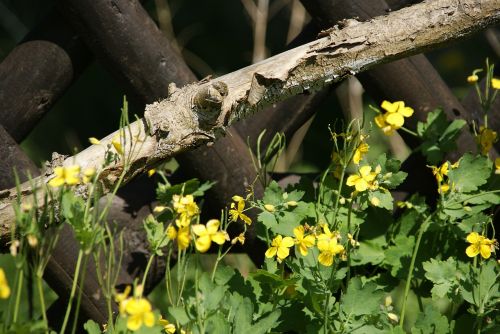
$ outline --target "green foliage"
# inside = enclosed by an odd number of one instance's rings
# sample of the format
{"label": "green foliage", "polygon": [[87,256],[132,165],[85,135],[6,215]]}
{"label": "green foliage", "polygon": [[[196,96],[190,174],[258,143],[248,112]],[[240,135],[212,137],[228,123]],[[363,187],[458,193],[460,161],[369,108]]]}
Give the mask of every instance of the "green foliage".
{"label": "green foliage", "polygon": [[417,127],[417,133],[422,139],[422,143],[420,149],[430,164],[436,164],[443,160],[444,154],[451,151],[456,148],[455,142],[462,128],[466,125],[465,121],[460,119],[449,122],[448,121],[442,109],[438,109],[428,114],[426,123],[418,122]]}

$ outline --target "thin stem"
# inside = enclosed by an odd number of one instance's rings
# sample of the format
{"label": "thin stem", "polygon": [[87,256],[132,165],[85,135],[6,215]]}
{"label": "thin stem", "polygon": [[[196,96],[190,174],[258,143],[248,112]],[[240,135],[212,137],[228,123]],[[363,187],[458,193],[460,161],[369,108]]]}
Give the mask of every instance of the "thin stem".
{"label": "thin stem", "polygon": [[401,127],[400,129],[407,133],[419,138],[421,137],[415,132],[404,127]]}
{"label": "thin stem", "polygon": [[60,332],[61,334],[65,334],[65,332],[68,322],[71,311],[73,300],[74,299],[77,285],[78,278],[80,271],[81,264],[83,255],[83,251],[80,249],[78,256],[76,265],[74,273],[74,279],[73,281],[67,308],[66,311],[62,326]]}
{"label": "thin stem", "polygon": [[413,273],[417,255],[420,245],[423,234],[426,230],[430,222],[432,215],[429,215],[420,227],[419,232],[416,243],[414,248],[412,257],[407,278],[405,288],[403,302],[402,311],[401,309],[400,327],[403,328],[404,321],[405,317],[406,306],[412,278],[413,278]]}
{"label": "thin stem", "polygon": [[71,333],[73,334],[76,332],[76,328],[78,320],[80,306],[83,289],[83,285],[85,280],[87,264],[89,256],[89,255],[85,254],[84,256],[82,272],[80,284],[80,288],[78,292],[78,294],[75,311],[72,329]]}
{"label": "thin stem", "polygon": [[16,323],[17,321],[20,303],[20,299],[22,290],[23,280],[23,270],[22,267],[19,271],[19,275],[17,283],[17,288],[15,304],[14,308],[13,323]]}
{"label": "thin stem", "polygon": [[[350,280],[351,274],[351,258],[350,254],[351,246],[351,240],[348,240],[347,245],[347,266],[348,270],[347,272],[346,289],[348,285]],[[348,211],[348,233],[351,233],[351,219],[353,204],[354,200],[352,198],[351,200]]]}
{"label": "thin stem", "polygon": [[42,285],[42,278],[37,272],[36,279],[37,287],[38,291],[40,304],[41,308],[41,311],[46,333],[48,333],[48,322],[46,312],[46,308],[43,290]]}
{"label": "thin stem", "polygon": [[146,286],[145,285],[147,276],[153,261],[155,257],[155,253],[153,253],[150,257],[147,264],[142,281],[142,287]]}

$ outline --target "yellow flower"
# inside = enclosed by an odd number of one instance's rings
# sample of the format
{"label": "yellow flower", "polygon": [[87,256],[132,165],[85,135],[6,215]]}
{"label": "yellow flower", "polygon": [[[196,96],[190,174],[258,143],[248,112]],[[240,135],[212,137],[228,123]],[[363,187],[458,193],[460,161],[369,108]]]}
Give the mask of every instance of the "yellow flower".
{"label": "yellow flower", "polygon": [[364,155],[369,151],[369,145],[366,143],[361,143],[357,148],[355,151],[353,158],[353,163],[356,163],[354,164],[359,165],[360,161],[362,160]]}
{"label": "yellow flower", "polygon": [[173,225],[169,225],[166,230],[166,232],[167,238],[173,241],[176,240],[177,242],[178,249],[181,250],[187,249],[191,240],[191,237],[190,230],[189,226],[181,227],[180,227],[178,231]]}
{"label": "yellow flower", "polygon": [[361,192],[371,188],[371,189],[376,188],[376,184],[373,182],[380,171],[379,167],[373,172],[371,172],[372,168],[369,166],[362,166],[359,170],[357,175],[352,175],[347,178],[346,184],[349,186],[354,186],[357,192]]}
{"label": "yellow flower", "polygon": [[468,235],[466,239],[471,245],[467,247],[466,252],[467,256],[472,257],[476,257],[479,253],[484,259],[488,259],[491,256],[492,246],[494,243],[494,241],[484,237],[484,236],[480,235],[476,232],[473,232]]}
{"label": "yellow flower", "polygon": [[432,172],[438,182],[442,182],[443,181],[445,176],[447,176],[449,170],[449,166],[448,162],[444,162],[440,167],[432,166],[430,166],[432,170]]}
{"label": "yellow flower", "polygon": [[443,194],[449,191],[450,187],[449,183],[443,183],[445,184],[441,184],[438,190],[439,193],[442,194]]}
{"label": "yellow flower", "polygon": [[147,327],[153,327],[155,324],[155,317],[152,311],[152,307],[148,300],[144,298],[132,298],[126,303],[125,310],[128,316],[127,319],[127,328],[132,331],[135,331],[142,327],[143,323]]}
{"label": "yellow flower", "polygon": [[177,243],[179,250],[182,250],[187,249],[191,240],[191,236],[189,226],[185,226],[187,227],[182,227],[178,229],[177,236]]}
{"label": "yellow flower", "polygon": [[289,207],[296,207],[298,205],[297,201],[289,201],[285,203],[287,204],[286,205]]}
{"label": "yellow flower", "polygon": [[179,214],[185,218],[190,218],[198,214],[199,213],[199,209],[194,199],[193,195],[179,196],[181,195],[173,195],[172,199],[173,203],[174,210]]}
{"label": "yellow flower", "polygon": [[473,74],[467,77],[467,82],[470,83],[476,83],[478,80],[479,79],[477,75],[475,74]]}
{"label": "yellow flower", "polygon": [[55,177],[48,182],[49,186],[54,187],[59,187],[65,184],[70,185],[75,185],[80,183],[79,175],[80,171],[80,166],[76,165],[65,167],[55,167],[54,170]]}
{"label": "yellow flower", "polygon": [[125,312],[125,308],[126,304],[128,301],[128,297],[131,291],[131,286],[129,285],[127,285],[125,289],[122,293],[115,293],[115,300],[118,304],[119,306],[119,310],[120,314],[126,313]]}
{"label": "yellow flower", "polygon": [[483,126],[481,126],[480,129],[479,133],[476,137],[476,140],[480,147],[482,155],[488,155],[488,154],[491,149],[493,145],[497,140],[497,132]]}
{"label": "yellow flower", "polygon": [[86,168],[83,172],[83,183],[87,183],[91,182],[94,175],[95,175],[96,169],[93,167],[88,167],[90,168]]}
{"label": "yellow flower", "polygon": [[5,299],[9,298],[11,291],[4,271],[3,268],[0,268],[0,299]]}
{"label": "yellow flower", "polygon": [[249,217],[243,213],[245,206],[245,200],[240,196],[233,196],[233,203],[231,203],[231,208],[229,211],[230,216],[231,214],[231,219],[234,223],[235,222],[239,219],[238,218],[245,222],[246,224],[250,225],[252,222],[250,218],[251,217]]}
{"label": "yellow flower", "polygon": [[266,258],[273,258],[276,254],[278,262],[282,262],[289,254],[289,248],[294,245],[294,240],[290,237],[282,237],[281,235],[277,235],[272,241],[271,246],[265,253]]}
{"label": "yellow flower", "polygon": [[176,224],[179,228],[189,226],[191,222],[191,218],[184,214],[183,213],[180,217],[180,219],[176,219],[175,222]]}
{"label": "yellow flower", "polygon": [[386,135],[392,135],[394,131],[400,128],[404,125],[404,118],[412,116],[414,111],[411,107],[406,107],[403,101],[399,101],[392,103],[388,101],[383,101],[380,107],[386,111],[386,114],[381,114],[375,117],[375,122],[382,130]]}
{"label": "yellow flower", "polygon": [[216,219],[212,219],[207,222],[206,226],[202,224],[197,224],[192,226],[193,233],[198,236],[195,243],[196,248],[199,252],[203,253],[209,250],[211,245],[212,241],[220,245],[225,243],[227,234],[224,232],[218,230],[220,225],[220,221]]}
{"label": "yellow flower", "polygon": [[500,157],[498,158],[496,158],[495,161],[495,174],[500,174]]}
{"label": "yellow flower", "polygon": [[163,327],[166,333],[172,334],[176,332],[176,328],[174,324],[170,323],[168,320],[164,319],[160,316],[159,320],[159,324]]}
{"label": "yellow flower", "polygon": [[380,107],[388,112],[385,115],[385,119],[386,123],[398,128],[402,127],[404,124],[404,117],[409,117],[413,115],[414,110],[410,107],[406,107],[403,101],[399,101],[392,103],[387,101],[383,101]]}
{"label": "yellow flower", "polygon": [[492,78],[491,80],[491,84],[492,88],[497,90],[500,89],[500,79],[496,78]]}
{"label": "yellow flower", "polygon": [[315,243],[315,239],[314,235],[310,235],[304,236],[305,232],[304,226],[300,225],[295,228],[294,228],[293,232],[295,236],[295,243],[298,247],[300,252],[303,256],[307,256],[308,252],[308,248],[309,248],[313,247]]}
{"label": "yellow flower", "polygon": [[100,142],[97,138],[93,137],[91,137],[88,139],[91,144],[94,145],[99,145],[100,143]]}
{"label": "yellow flower", "polygon": [[155,169],[152,169],[148,170],[148,177],[149,177],[153,176],[156,172],[156,170]]}
{"label": "yellow flower", "polygon": [[123,147],[121,141],[121,136],[114,136],[112,140],[112,144],[116,151],[119,155],[123,155],[124,154]]}
{"label": "yellow flower", "polygon": [[245,241],[245,238],[244,233],[240,233],[239,235],[231,240],[231,244],[233,244],[233,245],[239,242],[242,245],[244,245]]}
{"label": "yellow flower", "polygon": [[177,231],[173,225],[169,225],[166,230],[166,232],[167,238],[171,240],[175,240],[177,237]]}
{"label": "yellow flower", "polygon": [[338,244],[337,236],[329,230],[328,226],[325,224],[323,228],[324,233],[319,235],[318,238],[317,246],[321,253],[318,257],[318,261],[325,266],[330,266],[333,264],[333,260],[334,256],[343,252],[344,251],[344,247]]}

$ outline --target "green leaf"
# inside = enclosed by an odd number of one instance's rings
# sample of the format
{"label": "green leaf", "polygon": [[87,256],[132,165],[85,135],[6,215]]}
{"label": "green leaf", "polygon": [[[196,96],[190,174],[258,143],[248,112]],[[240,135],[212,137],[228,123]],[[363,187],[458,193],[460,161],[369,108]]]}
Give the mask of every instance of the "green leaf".
{"label": "green leaf", "polygon": [[422,153],[426,156],[427,160],[430,164],[438,164],[443,158],[444,154],[452,150],[456,147],[455,141],[466,122],[462,120],[455,120],[449,123],[442,109],[436,109],[435,111],[428,113],[426,123],[418,122],[417,127],[417,132],[420,137],[422,137],[423,141],[420,147]]}
{"label": "green leaf", "polygon": [[425,277],[434,283],[432,290],[431,290],[433,297],[441,298],[450,294],[454,294],[454,292],[459,283],[459,279],[461,276],[461,272],[457,268],[457,262],[451,257],[446,261],[441,261],[434,259],[423,263],[423,267],[425,271]]}
{"label": "green leaf", "polygon": [[368,199],[372,204],[374,200],[374,198],[378,199],[378,203],[377,207],[392,211],[393,209],[393,198],[390,192],[379,189],[374,191],[368,192]]}
{"label": "green leaf", "polygon": [[216,313],[211,316],[207,319],[207,323],[206,332],[209,333],[226,334],[230,334],[231,332],[230,324],[228,322],[225,317],[222,313]]}
{"label": "green leaf", "polygon": [[458,168],[452,169],[448,172],[449,181],[457,191],[465,193],[475,191],[482,185],[486,183],[491,173],[492,162],[488,158],[481,156],[475,156],[467,152],[460,160]]}
{"label": "green leaf", "polygon": [[346,292],[342,297],[340,306],[342,311],[347,317],[354,316],[374,314],[378,312],[383,295],[383,291],[376,289],[378,289],[376,284],[372,282],[368,282],[363,286],[359,277],[355,277],[349,281],[349,284]]}
{"label": "green leaf", "polygon": [[461,287],[462,297],[468,302],[479,307],[483,307],[489,303],[500,297],[500,283],[497,278],[500,276],[500,269],[495,260],[490,260],[481,264],[480,268],[470,267],[470,272],[466,275]]}
{"label": "green leaf", "polygon": [[284,202],[283,195],[283,191],[277,182],[273,180],[267,187],[264,192],[264,195],[262,201],[266,204],[279,205],[283,203]]}
{"label": "green leaf", "polygon": [[196,197],[203,196],[205,192],[211,188],[215,183],[213,182],[206,182],[200,185],[200,181],[195,178],[176,185],[174,185],[159,183],[156,190],[158,201],[164,204],[168,204],[172,199],[173,195],[186,195],[190,194]]}
{"label": "green leaf", "polygon": [[351,256],[352,265],[357,266],[368,264],[376,265],[380,263],[384,260],[385,254],[383,247],[386,243],[385,236],[380,236],[371,240],[361,241],[358,249],[354,250]]}
{"label": "green leaf", "polygon": [[168,310],[171,315],[175,320],[175,321],[180,323],[180,325],[186,325],[190,320],[188,315],[183,307],[178,307],[172,306],[168,308]]}
{"label": "green leaf", "polygon": [[262,317],[253,325],[249,334],[263,334],[267,333],[272,329],[279,325],[280,323],[278,320],[281,314],[281,310],[275,310],[270,313]]}
{"label": "green leaf", "polygon": [[397,235],[394,241],[395,244],[391,246],[386,250],[385,254],[385,258],[383,262],[386,266],[389,266],[392,276],[396,277],[403,276],[403,268],[408,266],[412,255],[415,241],[415,237],[411,236]]}
{"label": "green leaf", "polygon": [[430,333],[437,334],[446,334],[450,333],[448,319],[437,310],[435,308],[432,304],[428,304],[425,308],[423,313],[419,313],[416,321],[414,326],[412,327],[411,332],[413,334],[426,334]]}
{"label": "green leaf", "polygon": [[98,324],[92,320],[88,320],[84,325],[84,329],[86,330],[88,334],[101,334],[101,330]]}

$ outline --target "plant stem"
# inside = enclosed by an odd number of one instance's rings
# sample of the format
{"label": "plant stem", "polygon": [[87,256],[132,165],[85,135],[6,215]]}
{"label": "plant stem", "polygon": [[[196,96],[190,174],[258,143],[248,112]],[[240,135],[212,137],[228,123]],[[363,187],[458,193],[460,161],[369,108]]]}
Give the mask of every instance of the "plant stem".
{"label": "plant stem", "polygon": [[45,325],[46,333],[48,333],[48,322],[46,314],[46,307],[45,303],[43,290],[42,285],[42,277],[37,272],[36,279],[37,287],[38,291],[41,309],[42,317]]}
{"label": "plant stem", "polygon": [[417,255],[423,234],[426,230],[430,222],[432,215],[429,215],[420,227],[419,232],[415,246],[413,252],[409,270],[407,278],[406,283],[404,294],[402,310],[401,309],[400,327],[403,328],[404,321],[405,317],[406,305],[409,292],[415,264]]}
{"label": "plant stem", "polygon": [[85,254],[84,256],[82,272],[80,284],[81,289],[80,287],[78,294],[75,311],[72,329],[71,333],[73,334],[76,332],[76,328],[78,320],[80,306],[81,302],[81,298],[83,290],[83,286],[85,278],[88,259],[89,255]]}
{"label": "plant stem", "polygon": [[420,138],[420,136],[415,132],[404,127],[401,127],[400,129],[409,134],[418,138]]}
{"label": "plant stem", "polygon": [[155,257],[155,253],[153,253],[150,257],[147,264],[141,284],[143,288],[145,285],[147,276],[153,261]]}
{"label": "plant stem", "polygon": [[65,332],[68,322],[71,311],[73,300],[74,299],[79,275],[83,254],[83,252],[80,248],[78,255],[77,261],[74,273],[74,278],[71,291],[69,300],[62,326],[60,332],[61,334],[65,334]]}
{"label": "plant stem", "polygon": [[19,270],[19,274],[17,282],[17,288],[15,304],[14,308],[13,323],[16,323],[17,321],[20,303],[20,299],[22,290],[23,280],[23,270],[22,268]]}

